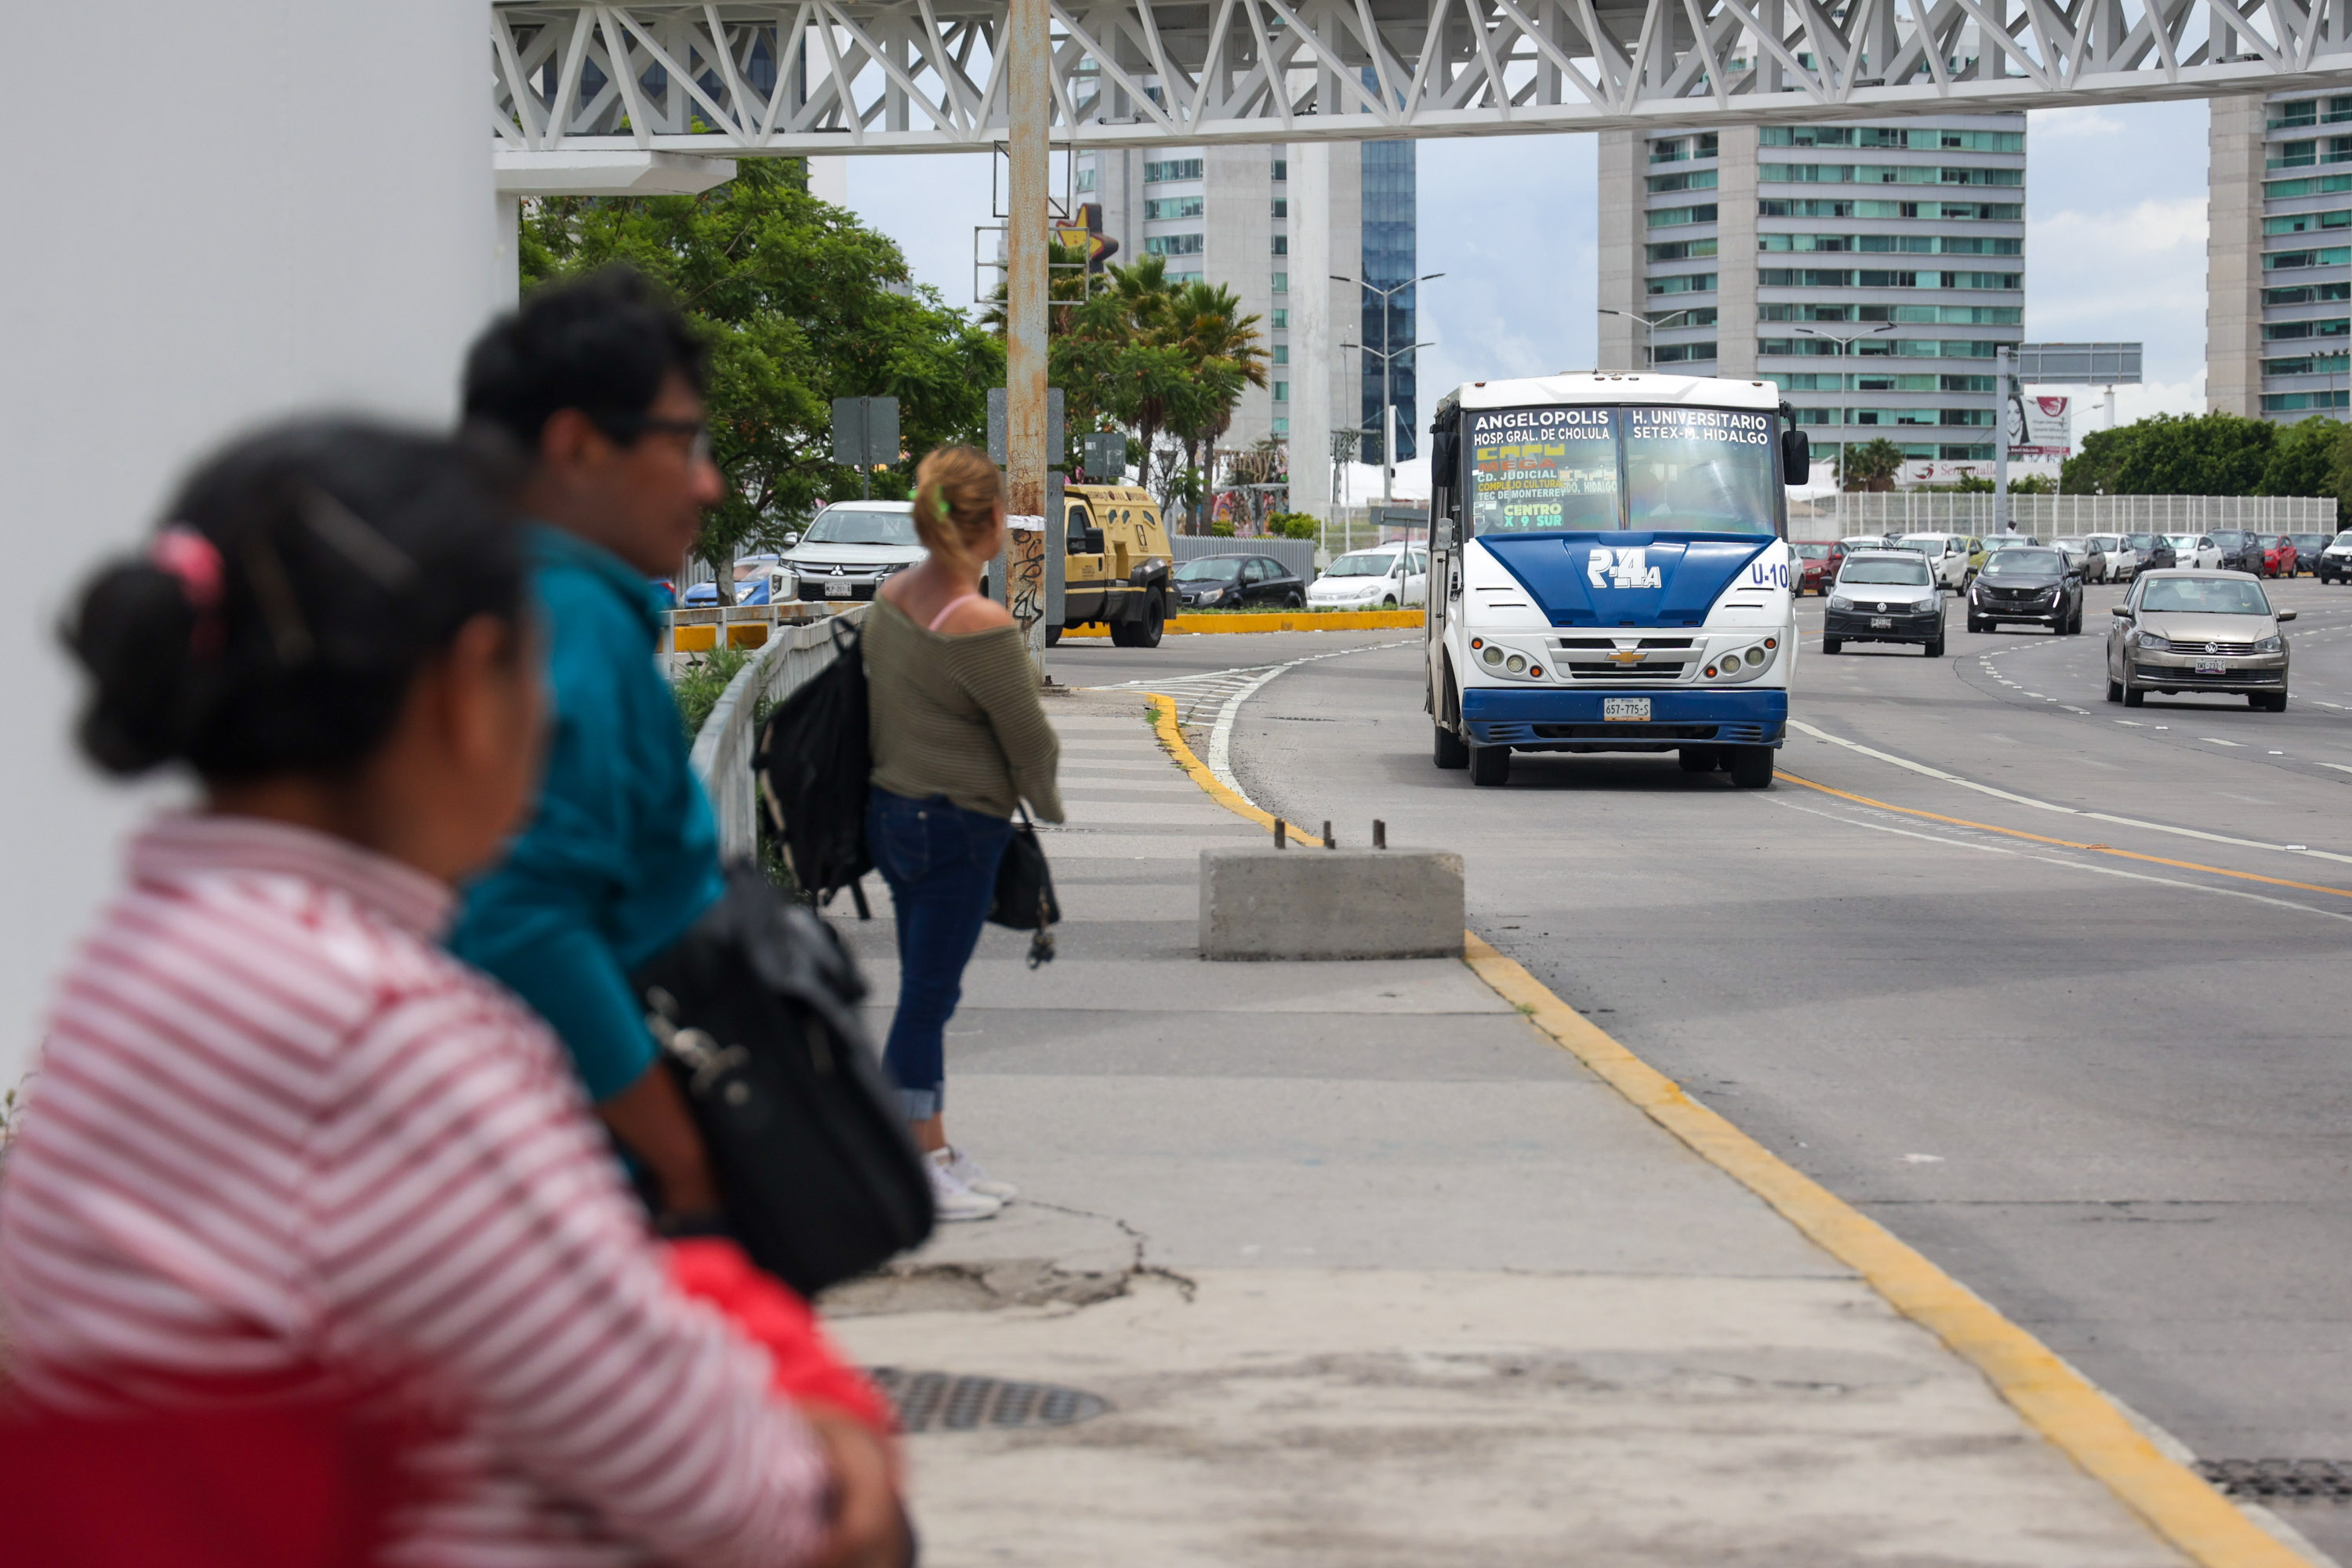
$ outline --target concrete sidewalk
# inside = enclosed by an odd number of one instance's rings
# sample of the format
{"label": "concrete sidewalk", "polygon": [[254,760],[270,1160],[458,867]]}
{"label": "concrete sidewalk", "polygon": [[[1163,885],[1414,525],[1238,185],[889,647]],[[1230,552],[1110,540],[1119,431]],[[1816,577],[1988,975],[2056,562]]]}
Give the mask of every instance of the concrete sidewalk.
{"label": "concrete sidewalk", "polygon": [[[1163,752],[1134,692],[1055,697],[1071,823],[1046,837],[1067,915],[1055,963],[1030,972],[1023,936],[991,928],[950,1031],[949,1126],[1024,1195],[994,1221],[950,1226],[916,1259],[825,1302],[843,1341],[867,1364],[1056,1384],[1101,1396],[1109,1411],[1075,1425],[920,1434],[909,1443],[928,1564],[2178,1564],[2185,1560],[2026,1425],[1972,1370],[1730,1178],[1697,1158],[1550,1041],[1459,962],[1208,965],[1194,955],[1198,851],[1264,836],[1202,794]],[[843,922],[877,986],[878,1039],[896,984],[886,892],[874,884],[875,922]]]}

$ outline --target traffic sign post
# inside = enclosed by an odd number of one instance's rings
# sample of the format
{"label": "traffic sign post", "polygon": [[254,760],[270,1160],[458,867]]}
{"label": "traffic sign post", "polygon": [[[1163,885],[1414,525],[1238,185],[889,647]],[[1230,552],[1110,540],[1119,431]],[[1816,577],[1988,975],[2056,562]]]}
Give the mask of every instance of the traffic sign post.
{"label": "traffic sign post", "polygon": [[859,469],[862,496],[870,498],[871,468],[898,462],[900,453],[898,403],[895,396],[835,398],[833,402],[833,461]]}

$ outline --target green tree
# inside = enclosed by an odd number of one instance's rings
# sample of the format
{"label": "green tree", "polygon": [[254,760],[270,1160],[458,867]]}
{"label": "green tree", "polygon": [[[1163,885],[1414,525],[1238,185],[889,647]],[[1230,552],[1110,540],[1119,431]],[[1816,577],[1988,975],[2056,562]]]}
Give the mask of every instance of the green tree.
{"label": "green tree", "polygon": [[[1227,288],[1196,282],[1186,286],[1173,301],[1168,326],[1191,365],[1190,384],[1171,414],[1171,426],[1184,445],[1188,468],[1197,475],[1206,475],[1213,462],[1216,443],[1231,426],[1234,412],[1246,386],[1266,386],[1269,355],[1257,328],[1260,317],[1241,315],[1238,300]],[[1200,526],[1199,499],[1194,501],[1194,530]]]}
{"label": "green tree", "polygon": [[614,262],[627,263],[665,286],[703,336],[712,353],[709,405],[715,458],[728,480],[728,495],[707,522],[696,553],[717,570],[719,594],[731,597],[732,558],[744,547],[775,543],[822,500],[858,494],[858,476],[830,460],[831,400],[837,396],[893,395],[898,399],[905,460],[880,478],[883,493],[904,493],[909,464],[934,446],[983,438],[986,388],[1004,382],[1002,342],[929,289],[915,287],[897,244],[807,194],[801,161],[745,159],[733,180],[699,195],[638,198],[562,197],[533,203],[521,227],[520,267],[526,289],[577,276]]}
{"label": "green tree", "polygon": [[2347,426],[2332,419],[2315,415],[2295,424],[2277,428],[2273,447],[2255,492],[2262,495],[2311,497],[2342,495],[2335,476],[2340,454],[2345,448]]}
{"label": "green tree", "polygon": [[1882,436],[1862,445],[1846,447],[1840,466],[1842,486],[1845,490],[1891,491],[1905,459],[1900,447]]}
{"label": "green tree", "polygon": [[2216,412],[2193,416],[2157,415],[2115,430],[2091,433],[2084,440],[2082,452],[2066,462],[2062,470],[2063,487],[2067,494],[2250,495],[2258,493],[2277,442],[2277,428],[2264,421]]}

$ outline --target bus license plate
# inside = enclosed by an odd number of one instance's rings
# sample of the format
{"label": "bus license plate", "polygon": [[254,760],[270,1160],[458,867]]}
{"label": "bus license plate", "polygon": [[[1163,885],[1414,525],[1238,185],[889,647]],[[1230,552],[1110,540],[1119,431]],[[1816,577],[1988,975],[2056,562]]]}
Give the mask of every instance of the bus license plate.
{"label": "bus license plate", "polygon": [[1645,698],[1603,698],[1603,721],[1648,721],[1652,716],[1652,700]]}
{"label": "bus license plate", "polygon": [[851,595],[851,584],[845,581],[829,581],[825,585],[826,597],[847,597]]}
{"label": "bus license plate", "polygon": [[2201,677],[2220,676],[2226,673],[2224,665],[2217,660],[2200,660],[2195,662],[2194,673]]}

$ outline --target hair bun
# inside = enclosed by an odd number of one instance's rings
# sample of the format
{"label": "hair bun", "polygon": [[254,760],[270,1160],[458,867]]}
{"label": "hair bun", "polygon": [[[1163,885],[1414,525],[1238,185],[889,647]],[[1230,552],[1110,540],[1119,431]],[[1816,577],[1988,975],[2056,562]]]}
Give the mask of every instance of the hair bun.
{"label": "hair bun", "polygon": [[201,715],[201,680],[194,647],[201,616],[182,577],[150,560],[121,563],[103,572],[86,590],[64,637],[68,646],[91,677],[93,690],[80,726],[80,741],[90,757],[108,772],[123,775],[142,773],[182,755]]}

